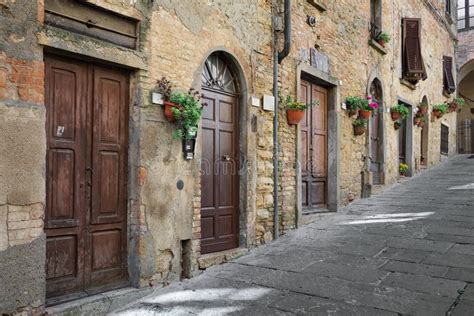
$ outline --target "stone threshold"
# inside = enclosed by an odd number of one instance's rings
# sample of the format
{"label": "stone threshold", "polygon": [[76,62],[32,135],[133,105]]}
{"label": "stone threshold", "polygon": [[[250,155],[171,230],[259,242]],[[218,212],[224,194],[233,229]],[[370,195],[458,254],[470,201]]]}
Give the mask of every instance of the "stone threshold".
{"label": "stone threshold", "polygon": [[201,255],[198,259],[199,270],[204,270],[212,266],[224,263],[230,261],[239,257],[245,254],[249,251],[247,248],[239,247],[241,248],[236,248],[228,250],[212,253]]}
{"label": "stone threshold", "polygon": [[46,315],[59,315],[63,316],[76,315],[104,315],[113,311],[121,308],[143,297],[152,293],[153,288],[145,288],[139,289],[131,287],[127,287],[98,294],[56,305],[45,308]]}

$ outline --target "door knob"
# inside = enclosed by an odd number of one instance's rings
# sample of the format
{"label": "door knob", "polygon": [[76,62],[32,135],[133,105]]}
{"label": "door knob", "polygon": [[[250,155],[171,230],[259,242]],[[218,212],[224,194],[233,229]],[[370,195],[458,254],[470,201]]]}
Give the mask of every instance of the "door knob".
{"label": "door knob", "polygon": [[228,161],[232,160],[231,159],[230,155],[224,155],[223,158],[224,160]]}

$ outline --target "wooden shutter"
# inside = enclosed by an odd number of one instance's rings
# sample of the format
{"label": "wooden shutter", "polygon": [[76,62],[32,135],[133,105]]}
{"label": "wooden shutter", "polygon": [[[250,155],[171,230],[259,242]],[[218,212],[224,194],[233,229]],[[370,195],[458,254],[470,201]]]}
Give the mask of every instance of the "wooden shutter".
{"label": "wooden shutter", "polygon": [[403,18],[403,73],[406,80],[417,81],[421,79],[425,80],[427,78],[424,64],[421,52],[421,43],[420,39],[421,29],[421,19],[415,18]]}
{"label": "wooden shutter", "polygon": [[444,84],[444,90],[448,93],[450,94],[454,92],[456,88],[453,75],[452,69],[453,61],[452,57],[448,56],[443,56],[443,68],[444,76],[443,74],[444,80],[443,78]]}

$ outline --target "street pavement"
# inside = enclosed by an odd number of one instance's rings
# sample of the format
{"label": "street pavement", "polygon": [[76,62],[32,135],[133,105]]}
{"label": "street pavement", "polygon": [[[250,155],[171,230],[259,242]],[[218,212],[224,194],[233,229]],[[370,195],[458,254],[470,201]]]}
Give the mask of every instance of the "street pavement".
{"label": "street pavement", "polygon": [[198,277],[157,290],[152,294],[114,313],[118,315],[292,315],[296,314],[327,315],[474,315],[474,160],[464,155],[453,158],[410,179],[405,180],[374,197],[357,201],[342,209],[336,214],[321,215],[317,221],[292,232],[265,246],[260,247],[229,263],[210,268]]}

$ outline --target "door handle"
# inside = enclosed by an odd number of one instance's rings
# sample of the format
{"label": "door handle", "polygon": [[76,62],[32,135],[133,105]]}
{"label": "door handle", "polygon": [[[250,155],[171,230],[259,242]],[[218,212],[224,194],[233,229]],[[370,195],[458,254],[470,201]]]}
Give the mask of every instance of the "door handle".
{"label": "door handle", "polygon": [[224,155],[222,158],[226,161],[230,161],[231,159],[230,155]]}
{"label": "door handle", "polygon": [[92,167],[88,167],[87,166],[86,171],[93,173],[93,168]]}

